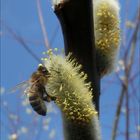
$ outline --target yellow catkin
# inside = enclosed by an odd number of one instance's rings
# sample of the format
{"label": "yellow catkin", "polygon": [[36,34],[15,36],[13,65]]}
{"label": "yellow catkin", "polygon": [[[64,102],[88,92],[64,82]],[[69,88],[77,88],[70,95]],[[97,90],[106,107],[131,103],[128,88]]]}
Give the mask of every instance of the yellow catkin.
{"label": "yellow catkin", "polygon": [[120,37],[120,30],[119,23],[120,25],[119,12],[119,5],[117,1],[118,0],[94,0],[93,5],[94,3],[94,18],[95,36],[95,40],[97,56],[97,69],[99,73],[99,75],[103,76],[113,71],[114,67],[114,62],[116,59],[117,53],[119,49]]}
{"label": "yellow catkin", "polygon": [[78,65],[74,59],[70,59],[70,55],[66,57],[66,58],[59,55],[51,55],[46,62],[46,66],[50,74],[50,77],[46,86],[47,93],[51,96],[55,96],[56,98],[56,103],[60,108],[63,113],[66,117],[68,119],[73,121],[74,122],[82,124],[89,122],[93,119],[94,115],[97,115],[97,113],[94,106],[92,102],[92,91],[91,93],[90,83],[86,83],[85,81],[87,76],[86,76],[84,72],[79,72],[81,68],[81,65]]}

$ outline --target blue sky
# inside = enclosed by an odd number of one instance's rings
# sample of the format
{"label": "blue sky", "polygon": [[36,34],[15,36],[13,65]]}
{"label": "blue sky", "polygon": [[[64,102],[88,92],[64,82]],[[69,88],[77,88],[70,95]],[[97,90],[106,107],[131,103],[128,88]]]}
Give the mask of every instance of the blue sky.
{"label": "blue sky", "polygon": [[[37,69],[38,63],[20,44],[16,42],[10,34],[6,31],[4,26],[2,26],[1,37],[1,87],[4,87],[6,89],[5,93],[1,95],[1,103],[6,102],[8,103],[8,107],[10,111],[14,112],[16,115],[20,114],[21,120],[25,120],[31,122],[33,117],[35,116],[33,112],[30,116],[25,113],[25,110],[21,103],[23,99],[19,95],[19,91],[14,94],[8,94],[7,90],[14,86],[23,81],[28,80],[31,74]],[[1,20],[18,34],[22,36],[28,43],[28,44],[32,50],[39,58],[43,57],[42,52],[46,50],[43,43],[43,38],[39,22],[37,10],[36,1],[34,0],[1,0]],[[111,135],[111,129],[114,118],[115,108],[116,103],[117,105],[117,100],[119,96],[120,86],[119,84],[111,84],[113,85],[108,87],[110,88],[106,88],[105,93],[101,95],[101,115],[100,115],[103,140],[109,140]],[[62,49],[63,47],[63,39],[60,26],[58,21],[51,7],[51,4],[49,0],[41,0],[42,7],[46,28],[48,35],[50,41],[54,32],[57,27],[58,31],[56,36],[53,40],[51,45],[54,49],[56,47]],[[49,125],[50,129],[46,131],[42,130],[41,126],[43,119],[39,116],[37,116],[38,119],[36,128],[34,129],[32,128],[29,130],[34,132],[35,130],[39,131],[41,129],[40,140],[43,140],[44,138],[49,139],[49,134],[53,128],[56,130],[56,136],[51,139],[58,140],[62,140],[62,130],[60,112],[56,109],[56,114],[52,112],[47,117],[51,117],[51,122]],[[121,21],[122,37],[126,30],[124,25],[126,17],[130,20],[134,19],[135,14],[138,6],[138,0],[120,0],[121,10],[120,15]],[[1,124],[1,131],[2,135],[1,136],[2,140],[8,140],[9,133],[15,133],[15,131],[5,129],[10,126],[8,116],[4,108],[1,108],[1,119],[6,127],[4,128]],[[102,88],[106,87],[105,81],[114,78],[113,74],[108,77],[103,78],[102,83]],[[122,131],[125,126],[124,117],[121,118],[120,128]],[[17,125],[17,129],[19,129],[25,123],[21,123],[23,124]],[[23,134],[20,138],[21,140],[28,136]],[[119,135],[117,140],[122,140],[123,136]],[[128,9],[126,9],[127,1],[129,2]],[[133,127],[133,119],[132,121],[132,127]],[[135,129],[131,127],[132,131]],[[130,38],[126,35],[127,39]],[[16,109],[18,105],[19,109]],[[136,140],[134,137],[132,140]]]}

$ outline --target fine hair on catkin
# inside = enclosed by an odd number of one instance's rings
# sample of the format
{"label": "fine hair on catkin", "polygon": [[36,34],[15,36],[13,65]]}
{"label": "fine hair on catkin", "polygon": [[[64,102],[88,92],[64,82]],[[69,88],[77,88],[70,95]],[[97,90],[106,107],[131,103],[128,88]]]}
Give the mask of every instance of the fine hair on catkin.
{"label": "fine hair on catkin", "polygon": [[108,74],[114,70],[114,66],[118,52],[119,48],[120,38],[120,30],[119,23],[120,25],[119,11],[120,9],[119,4],[117,0],[95,0],[93,1],[94,9],[94,25],[95,37],[96,55],[97,70],[99,74],[101,77],[107,74]]}
{"label": "fine hair on catkin", "polygon": [[87,123],[91,121],[93,117],[97,115],[97,113],[94,106],[92,102],[92,90],[90,86],[90,83],[85,82],[87,75],[83,72],[81,72],[81,65],[79,65],[76,61],[76,60],[71,58],[71,54],[66,57],[60,55],[56,55],[52,54],[45,63],[50,75],[47,83],[46,88],[47,91],[50,96],[55,96],[56,98],[56,103],[60,108],[62,112],[65,116],[67,119],[71,120],[76,123]]}

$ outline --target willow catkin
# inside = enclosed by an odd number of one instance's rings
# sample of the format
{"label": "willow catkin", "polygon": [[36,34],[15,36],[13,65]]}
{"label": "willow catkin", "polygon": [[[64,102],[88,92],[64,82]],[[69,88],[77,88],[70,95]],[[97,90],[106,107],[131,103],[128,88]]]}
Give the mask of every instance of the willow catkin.
{"label": "willow catkin", "polygon": [[105,76],[103,75],[108,74],[113,71],[116,58],[119,49],[120,35],[120,30],[119,25],[120,21],[119,14],[119,5],[117,1],[118,0],[95,0],[93,1],[94,9],[94,22],[95,38],[96,52],[96,56],[97,70],[100,76]]}
{"label": "willow catkin", "polygon": [[50,96],[55,96],[56,98],[56,103],[60,108],[63,113],[67,119],[72,120],[76,123],[87,123],[91,121],[93,117],[97,115],[97,113],[94,106],[92,102],[92,93],[90,85],[90,83],[86,83],[85,81],[87,77],[87,76],[84,72],[80,72],[81,66],[82,65],[77,64],[76,60],[70,58],[69,54],[66,58],[62,56],[58,55],[52,55],[46,62],[46,66],[50,74],[46,88],[47,91]]}

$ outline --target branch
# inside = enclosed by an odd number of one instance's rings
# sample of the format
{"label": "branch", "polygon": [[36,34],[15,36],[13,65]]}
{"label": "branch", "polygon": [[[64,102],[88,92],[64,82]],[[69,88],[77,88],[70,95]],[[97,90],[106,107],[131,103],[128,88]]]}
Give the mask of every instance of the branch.
{"label": "branch", "polygon": [[[140,21],[139,17],[137,18],[136,27],[134,33],[132,37],[133,39],[131,43],[131,45],[130,56],[128,66],[126,63],[125,66],[125,80],[123,85],[122,83],[122,88],[121,95],[120,95],[117,107],[117,109],[114,122],[112,133],[112,140],[115,140],[116,139],[117,129],[119,121],[121,111],[122,103],[123,105],[123,100],[125,96],[124,96],[126,93],[126,99],[127,97],[126,104],[127,113],[126,116],[127,118],[126,119],[127,123],[126,121],[126,129],[127,139],[129,139],[128,132],[129,134],[128,130],[129,132],[129,107],[128,94],[127,89],[128,91],[129,78],[131,70],[133,63],[135,51],[136,43],[137,36],[139,25],[139,19]],[[124,61],[127,62],[127,60]]]}
{"label": "branch", "polygon": [[[93,6],[92,0],[63,0],[65,1],[60,1],[60,3],[54,6],[54,9],[57,16],[61,24],[62,29],[64,38],[65,52],[66,56],[70,52],[71,52],[78,62],[80,64],[82,64],[82,71],[84,71],[87,75],[88,76],[87,81],[88,83],[90,80],[94,93],[92,93],[94,97],[92,100],[95,105],[96,110],[99,112],[99,106],[100,86],[100,78],[97,73],[96,64],[95,44],[94,33],[93,8],[92,10]],[[88,123],[83,126],[81,125],[77,125],[73,122],[68,120],[63,117],[64,130],[65,134],[65,139],[68,140],[79,140],[77,139],[84,140],[98,140],[98,139],[94,134],[98,135],[95,130],[96,125],[95,124],[95,120],[97,119],[93,118],[93,122],[91,122],[91,124]]]}
{"label": "branch", "polygon": [[25,40],[24,42],[24,39],[16,33],[7,25],[2,21],[1,22],[6,28],[6,29],[11,36],[12,34],[12,36],[18,43],[22,45],[27,52],[38,62],[42,64],[42,61],[37,57],[35,53],[33,53],[33,52],[30,48],[26,42]]}
{"label": "branch", "polygon": [[44,39],[45,46],[48,50],[49,49],[51,48],[49,42],[48,37],[45,26],[43,17],[42,12],[41,3],[40,5],[40,0],[37,0],[37,7],[38,13],[40,24],[42,31]]}
{"label": "branch", "polygon": [[63,33],[65,46],[65,51],[66,55],[70,52],[72,52],[74,56],[81,65],[82,63],[83,68],[82,68],[88,76],[88,81],[91,81],[94,88],[94,98],[93,102],[95,103],[96,109],[99,113],[99,105],[100,85],[100,79],[97,73],[96,67],[95,48],[94,34],[93,13],[92,1],[90,0],[85,1],[85,0],[70,0],[67,2],[62,3],[59,7],[57,5],[55,8],[55,12],[60,21]]}

